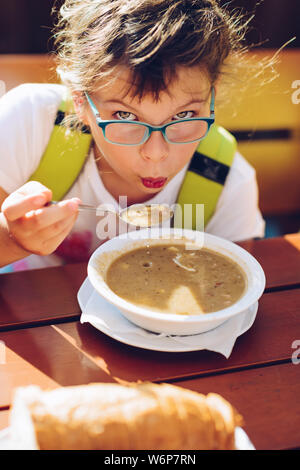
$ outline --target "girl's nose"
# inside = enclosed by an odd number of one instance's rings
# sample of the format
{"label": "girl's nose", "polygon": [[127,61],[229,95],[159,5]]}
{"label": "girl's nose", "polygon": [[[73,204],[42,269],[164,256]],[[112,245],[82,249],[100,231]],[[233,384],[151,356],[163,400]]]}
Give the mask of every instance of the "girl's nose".
{"label": "girl's nose", "polygon": [[142,157],[146,160],[150,160],[154,162],[157,162],[164,159],[168,156],[168,144],[165,140],[164,137],[160,131],[153,131],[151,135],[147,141],[141,146],[140,152]]}

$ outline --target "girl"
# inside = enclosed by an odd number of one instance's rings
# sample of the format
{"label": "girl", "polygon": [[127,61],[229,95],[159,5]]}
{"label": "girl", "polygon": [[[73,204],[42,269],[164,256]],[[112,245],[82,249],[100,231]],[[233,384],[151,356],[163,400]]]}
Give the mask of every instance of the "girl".
{"label": "girl", "polygon": [[[196,190],[189,182],[184,194],[196,195],[214,199],[205,228],[207,232],[235,241],[253,237],[263,237],[265,224],[259,211],[255,171],[236,150],[225,158],[202,152],[203,146],[213,147],[214,99],[218,92],[222,67],[227,57],[242,50],[244,27],[213,0],[66,0],[60,12],[56,36],[58,47],[58,72],[64,85],[24,84],[7,93],[0,101],[0,202],[2,209],[0,216],[0,266],[14,263],[15,269],[20,269],[55,265],[67,261],[87,260],[92,251],[110,235],[96,229],[99,221],[94,214],[78,214],[79,202],[97,206],[104,203],[119,209],[119,202],[129,205],[141,202],[175,204],[189,172],[198,175]],[[55,124],[60,126],[58,109],[68,89],[72,96],[77,124],[77,132],[72,121],[64,132],[66,148],[70,132],[90,135],[91,143],[81,171],[59,204],[48,206],[53,197],[53,187],[34,178],[49,146]],[[234,150],[233,139],[221,129],[217,138]],[[69,175],[69,170],[59,171],[54,178],[62,184]],[[64,158],[65,149],[56,153],[56,162]],[[215,186],[221,188],[216,198]]]}

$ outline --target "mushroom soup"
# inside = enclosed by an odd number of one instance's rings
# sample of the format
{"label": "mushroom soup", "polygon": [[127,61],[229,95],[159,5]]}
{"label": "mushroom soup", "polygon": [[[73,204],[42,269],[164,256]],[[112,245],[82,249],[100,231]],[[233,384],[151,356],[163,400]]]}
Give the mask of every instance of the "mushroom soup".
{"label": "mushroom soup", "polygon": [[242,295],[246,287],[246,278],[238,264],[225,256],[205,248],[192,250],[185,249],[185,244],[153,245],[135,249],[122,255],[113,261],[106,274],[106,282],[110,289],[121,298],[136,305],[162,313],[170,313],[184,315],[198,315],[217,311],[228,307],[235,303]]}

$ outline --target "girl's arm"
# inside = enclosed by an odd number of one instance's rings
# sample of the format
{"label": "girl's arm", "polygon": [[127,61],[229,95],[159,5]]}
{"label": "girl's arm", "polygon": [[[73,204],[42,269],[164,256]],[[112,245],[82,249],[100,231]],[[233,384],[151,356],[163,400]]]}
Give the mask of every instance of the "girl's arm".
{"label": "girl's arm", "polygon": [[55,251],[56,249],[72,229],[78,214],[78,204],[80,200],[76,198],[64,201],[54,205],[46,207],[47,202],[51,201],[52,194],[49,189],[37,182],[31,181],[9,195],[4,190],[0,188],[0,205],[3,200],[0,216],[0,266],[4,266],[23,258],[31,254],[48,255]]}

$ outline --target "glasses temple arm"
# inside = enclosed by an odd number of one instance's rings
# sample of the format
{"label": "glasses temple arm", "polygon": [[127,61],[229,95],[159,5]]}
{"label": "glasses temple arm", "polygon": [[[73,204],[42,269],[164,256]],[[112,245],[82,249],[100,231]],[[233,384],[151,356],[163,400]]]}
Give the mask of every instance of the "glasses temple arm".
{"label": "glasses temple arm", "polygon": [[214,112],[215,104],[215,89],[216,88],[212,87],[211,94],[210,112],[211,117],[214,117],[215,116]]}
{"label": "glasses temple arm", "polygon": [[96,118],[100,118],[100,116],[99,112],[94,103],[87,92],[84,92],[86,98]]}

